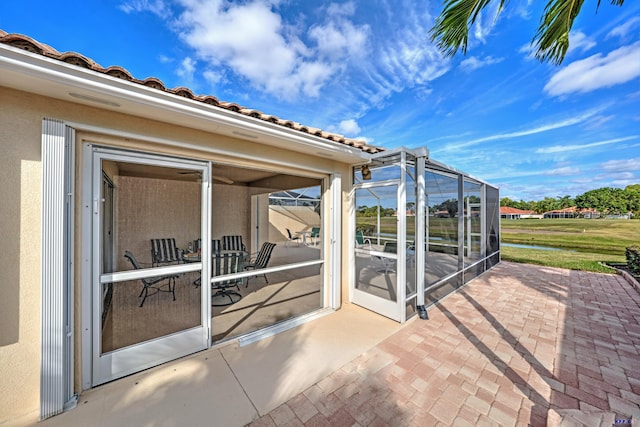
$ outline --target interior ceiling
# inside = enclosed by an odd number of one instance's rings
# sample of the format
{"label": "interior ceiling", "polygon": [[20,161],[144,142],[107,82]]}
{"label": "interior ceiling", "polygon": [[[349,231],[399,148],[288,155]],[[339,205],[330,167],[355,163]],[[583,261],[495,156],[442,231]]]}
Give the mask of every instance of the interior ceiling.
{"label": "interior ceiling", "polygon": [[[250,169],[227,165],[220,165],[214,164],[212,170],[212,176],[214,184],[249,186],[260,188],[267,188],[271,191],[276,191],[299,188],[320,184],[320,180],[256,169]],[[117,168],[120,176],[125,176],[197,182],[201,177],[200,171],[185,169],[147,165],[125,162],[116,162]]]}

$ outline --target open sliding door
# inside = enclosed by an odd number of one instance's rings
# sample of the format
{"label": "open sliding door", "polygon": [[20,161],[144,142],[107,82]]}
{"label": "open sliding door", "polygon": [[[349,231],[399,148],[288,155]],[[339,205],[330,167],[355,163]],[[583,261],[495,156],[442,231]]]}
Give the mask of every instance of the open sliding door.
{"label": "open sliding door", "polygon": [[[87,144],[84,149],[84,183],[91,183],[84,193],[85,238],[85,242],[91,254],[85,290],[91,292],[92,366],[91,387],[206,348],[210,339],[210,286],[197,286],[210,280],[210,264],[201,262],[183,263],[181,249],[196,239],[210,241],[210,167],[207,163],[99,147]],[[209,245],[203,245],[202,252],[210,251]],[[202,253],[202,259],[208,259],[208,253]]]}
{"label": "open sliding door", "polygon": [[404,302],[403,293],[406,286],[402,286],[406,272],[399,261],[398,247],[402,248],[401,237],[404,226],[399,223],[398,210],[398,202],[401,194],[398,182],[391,181],[384,183],[376,183],[372,185],[361,185],[354,190],[356,211],[355,220],[356,237],[355,254],[355,279],[351,292],[352,302],[397,321],[404,321],[402,310]]}

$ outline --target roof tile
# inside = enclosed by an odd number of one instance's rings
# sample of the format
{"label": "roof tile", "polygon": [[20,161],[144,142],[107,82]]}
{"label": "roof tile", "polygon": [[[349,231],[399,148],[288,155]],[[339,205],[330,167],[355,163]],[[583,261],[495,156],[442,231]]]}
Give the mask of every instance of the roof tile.
{"label": "roof tile", "polygon": [[230,102],[222,101],[211,95],[204,95],[196,96],[189,88],[179,87],[168,90],[162,81],[154,77],[149,77],[143,80],[136,79],[125,68],[118,66],[102,67],[92,60],[80,54],[73,52],[60,53],[48,45],[38,42],[22,34],[10,34],[0,29],[0,43],[65,62],[69,64],[98,72],[117,78],[201,102],[212,106],[229,110],[241,114],[287,127],[331,141],[358,148],[369,153],[384,152],[383,148],[366,144],[364,141],[346,138],[342,135],[327,132],[320,129],[305,126],[289,120],[284,120],[274,116]]}

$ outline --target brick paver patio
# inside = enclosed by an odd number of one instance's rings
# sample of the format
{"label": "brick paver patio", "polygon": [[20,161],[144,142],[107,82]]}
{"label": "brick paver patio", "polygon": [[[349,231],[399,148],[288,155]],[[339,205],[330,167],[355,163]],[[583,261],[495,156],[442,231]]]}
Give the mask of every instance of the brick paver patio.
{"label": "brick paver patio", "polygon": [[486,426],[545,426],[571,414],[607,420],[623,425],[633,416],[635,425],[640,422],[640,293],[621,276],[580,272],[504,262],[430,310],[428,321],[416,320],[388,339],[253,423],[252,426],[434,426],[439,425]]}

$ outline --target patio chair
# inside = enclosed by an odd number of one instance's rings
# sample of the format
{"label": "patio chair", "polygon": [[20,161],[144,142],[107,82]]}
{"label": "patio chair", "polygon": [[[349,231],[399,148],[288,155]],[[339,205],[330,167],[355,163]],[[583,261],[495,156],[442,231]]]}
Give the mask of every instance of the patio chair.
{"label": "patio chair", "polygon": [[[212,253],[220,253],[222,249],[222,241],[218,239],[212,239],[212,244],[211,249]],[[196,239],[193,243],[193,250],[196,254],[201,247],[201,239]]]}
{"label": "patio chair", "polygon": [[[377,272],[387,274],[390,272],[396,272],[393,268],[396,262],[396,260],[392,258],[383,257],[383,256],[372,255],[372,259],[383,268],[376,270]],[[397,253],[397,242],[385,242],[383,252],[388,253]]]}
{"label": "patio chair", "polygon": [[298,235],[293,235],[290,230],[291,229],[286,228],[287,233],[288,235],[288,239],[286,243],[285,242],[285,247],[287,247],[289,243],[295,241],[299,247],[300,243],[300,238],[302,238]]}
{"label": "patio chair", "polygon": [[310,236],[313,240],[314,246],[316,246],[318,240],[320,235],[320,227],[312,227],[312,229],[310,235]]}
{"label": "patio chair", "polygon": [[[143,288],[138,297],[142,297],[139,307],[142,307],[147,297],[160,292],[172,292],[174,302],[176,300],[175,293],[175,280],[178,275],[165,275],[163,276],[139,279],[143,282]],[[125,251],[124,257],[128,259],[136,270],[142,268],[135,256],[129,251]],[[167,289],[163,289],[166,285]],[[151,289],[152,293],[148,293]],[[161,283],[165,281],[166,279],[166,283]]]}
{"label": "patio chair", "polygon": [[[273,250],[276,245],[276,243],[264,242],[262,246],[255,259],[250,260],[248,264],[243,268],[246,270],[257,270],[266,268],[268,264]],[[262,274],[267,284],[269,283],[266,274]],[[247,278],[246,288],[248,286],[249,278]],[[252,277],[258,277],[256,275]]]}
{"label": "patio chair", "polygon": [[[242,298],[238,284],[242,283],[242,279],[231,279],[212,283],[212,290],[217,290],[212,296],[212,305],[216,306],[231,305],[238,301]],[[241,256],[233,253],[221,254],[212,256],[212,276],[219,276],[231,274],[239,272],[241,263]],[[237,292],[228,288],[237,288]]]}
{"label": "patio chair", "polygon": [[241,235],[227,235],[223,236],[222,243],[222,249],[224,250],[247,251],[245,246]]}
{"label": "patio chair", "polygon": [[151,247],[152,265],[156,267],[162,264],[167,264],[180,263],[182,259],[183,250],[177,247],[176,243],[174,238],[161,238],[159,239],[151,239]]}
{"label": "patio chair", "polygon": [[356,248],[361,248],[365,245],[369,245],[369,249],[372,249],[372,245],[370,239],[364,237],[363,232],[357,229],[356,234]]}

